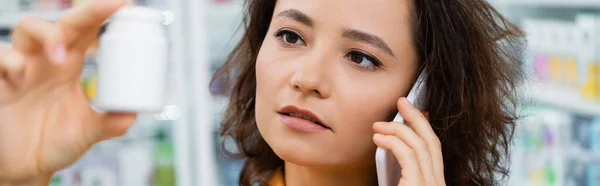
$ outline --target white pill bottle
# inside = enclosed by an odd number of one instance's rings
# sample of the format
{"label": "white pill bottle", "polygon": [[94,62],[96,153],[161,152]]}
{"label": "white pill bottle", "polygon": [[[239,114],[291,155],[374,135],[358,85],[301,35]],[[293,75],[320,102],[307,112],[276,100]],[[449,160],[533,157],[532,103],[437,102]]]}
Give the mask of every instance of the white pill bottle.
{"label": "white pill bottle", "polygon": [[168,64],[168,42],[164,23],[165,19],[161,11],[148,8],[131,6],[121,9],[112,16],[105,33],[100,36],[99,49],[97,56],[98,75],[97,84],[97,93],[92,105],[98,110],[112,112],[155,113],[160,112],[165,104]]}

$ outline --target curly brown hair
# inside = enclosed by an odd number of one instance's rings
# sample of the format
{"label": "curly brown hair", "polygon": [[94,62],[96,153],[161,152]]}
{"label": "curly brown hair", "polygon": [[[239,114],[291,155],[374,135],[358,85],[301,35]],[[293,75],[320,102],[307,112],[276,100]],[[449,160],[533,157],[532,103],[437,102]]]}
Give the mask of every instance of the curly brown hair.
{"label": "curly brown hair", "polygon": [[[523,78],[521,54],[523,33],[515,26],[509,22],[484,0],[413,0],[413,37],[418,53],[418,60],[422,69],[426,69],[428,92],[426,98],[425,111],[429,113],[430,122],[442,143],[446,185],[497,185],[508,176],[509,149],[518,116],[517,109],[519,101],[517,87]],[[267,185],[268,179],[285,163],[273,151],[261,136],[256,125],[255,114],[256,77],[255,68],[258,52],[269,27],[276,2],[275,0],[247,0],[245,4],[244,35],[211,83],[222,80],[230,83],[227,89],[221,91],[230,93],[230,102],[223,121],[221,135],[231,137],[237,144],[239,152],[225,151],[231,157],[247,158],[240,176],[240,185],[247,186],[256,184]]]}

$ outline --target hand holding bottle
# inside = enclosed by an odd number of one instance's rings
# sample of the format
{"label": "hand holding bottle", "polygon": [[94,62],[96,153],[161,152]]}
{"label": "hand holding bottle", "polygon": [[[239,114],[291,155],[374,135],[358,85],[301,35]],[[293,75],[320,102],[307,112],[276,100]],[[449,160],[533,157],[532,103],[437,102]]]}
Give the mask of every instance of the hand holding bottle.
{"label": "hand holding bottle", "polygon": [[12,33],[12,45],[4,44],[0,45],[0,184],[47,185],[48,180],[53,173],[73,163],[94,144],[102,140],[124,134],[135,120],[135,114],[125,113],[98,113],[90,107],[80,84],[80,75],[86,50],[97,38],[98,30],[106,19],[126,3],[122,0],[104,0],[100,1],[92,1],[70,10],[55,24],[33,17],[26,17],[21,20]]}

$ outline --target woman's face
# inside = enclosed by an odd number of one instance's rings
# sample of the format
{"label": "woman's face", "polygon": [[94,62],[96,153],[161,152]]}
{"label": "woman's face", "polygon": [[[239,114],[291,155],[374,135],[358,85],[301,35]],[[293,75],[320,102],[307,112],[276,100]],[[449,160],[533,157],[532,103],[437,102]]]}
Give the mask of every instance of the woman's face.
{"label": "woman's face", "polygon": [[[396,100],[408,93],[417,70],[416,54],[411,35],[411,4],[409,0],[278,0],[274,12],[271,24],[258,55],[256,66],[257,83],[256,106],[256,121],[261,134],[277,155],[288,162],[304,166],[335,167],[363,167],[372,166],[376,147],[372,140],[372,124],[377,121],[390,120],[396,113]],[[301,119],[299,115],[305,116],[311,119]],[[319,120],[315,123],[309,120]]]}

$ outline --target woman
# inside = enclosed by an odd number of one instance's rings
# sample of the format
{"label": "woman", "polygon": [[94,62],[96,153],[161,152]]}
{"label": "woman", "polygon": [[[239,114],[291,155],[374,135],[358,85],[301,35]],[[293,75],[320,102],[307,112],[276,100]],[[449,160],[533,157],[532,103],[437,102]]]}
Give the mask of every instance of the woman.
{"label": "woman", "polygon": [[[378,146],[393,151],[402,169],[401,185],[498,185],[507,175],[508,148],[517,116],[515,87],[521,78],[520,61],[517,52],[520,31],[504,20],[485,0],[381,0],[371,1],[349,0],[253,0],[247,2],[246,33],[215,78],[224,78],[233,84],[230,90],[222,90],[232,96],[223,124],[223,136],[231,136],[238,144],[239,153],[229,153],[247,159],[240,177],[240,185],[376,185],[375,150]],[[53,24],[26,17],[13,33],[14,45],[0,49],[0,59],[4,73],[0,90],[0,183],[27,184],[45,184],[53,172],[70,164],[93,144],[101,140],[123,134],[136,117],[132,114],[112,113],[97,113],[90,109],[77,82],[84,50],[93,40],[95,31],[110,14],[124,4],[119,0],[93,2],[72,10],[59,22]],[[404,99],[419,74],[425,74],[427,94],[421,95],[426,101],[424,114]],[[407,125],[390,122],[398,111],[407,120]]]}

